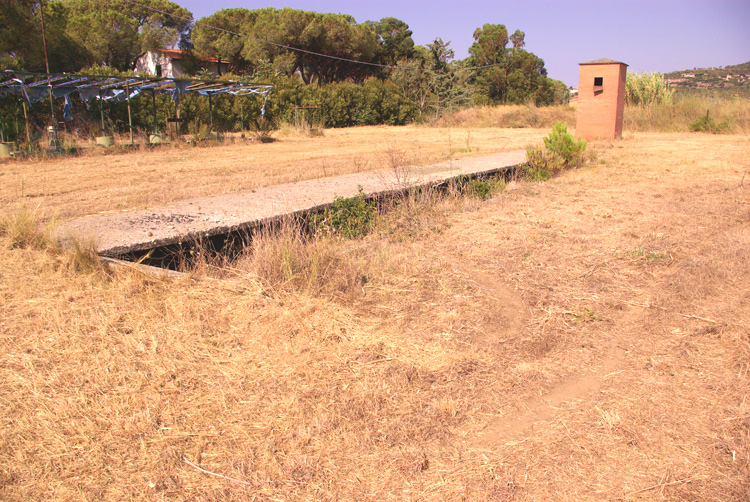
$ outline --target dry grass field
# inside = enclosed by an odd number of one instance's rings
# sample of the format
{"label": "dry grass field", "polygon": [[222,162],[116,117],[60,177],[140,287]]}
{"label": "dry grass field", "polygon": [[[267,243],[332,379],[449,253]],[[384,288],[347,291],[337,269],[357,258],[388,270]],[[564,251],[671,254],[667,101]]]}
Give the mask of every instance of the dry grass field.
{"label": "dry grass field", "polygon": [[502,130],[483,128],[436,128],[415,126],[393,127],[383,126],[326,130],[322,137],[277,133],[278,141],[266,144],[235,138],[219,149],[180,145],[140,150],[132,153],[108,155],[104,151],[91,148],[89,153],[72,157],[0,163],[0,211],[13,211],[19,202],[43,208],[44,217],[51,217],[53,212],[64,219],[91,214],[133,210],[162,205],[181,199],[249,190],[264,186],[377,169],[389,169],[395,155],[400,163],[427,164],[468,155],[479,155],[525,148],[527,144],[539,140],[547,132],[540,129]]}
{"label": "dry grass field", "polygon": [[[675,501],[744,501],[750,493],[750,136],[628,132],[622,141],[589,143],[594,158],[582,168],[540,184],[518,180],[490,199],[442,198],[412,199],[378,221],[375,232],[357,241],[324,236],[302,243],[292,235],[267,236],[254,246],[254,254],[219,270],[206,266],[182,277],[154,276],[135,269],[86,266],[71,253],[43,244],[14,248],[7,232],[0,237],[0,500],[299,501],[319,500],[488,501]],[[388,149],[425,162],[450,154],[480,154],[539,141],[548,129],[476,130],[439,128],[363,128],[328,132],[321,138],[287,138],[270,145],[232,145],[210,149],[165,149],[121,155],[0,164],[2,209],[7,221],[19,202],[41,205],[42,219],[139,208],[176,199],[388,165]],[[284,274],[272,273],[278,263],[295,265]]]}

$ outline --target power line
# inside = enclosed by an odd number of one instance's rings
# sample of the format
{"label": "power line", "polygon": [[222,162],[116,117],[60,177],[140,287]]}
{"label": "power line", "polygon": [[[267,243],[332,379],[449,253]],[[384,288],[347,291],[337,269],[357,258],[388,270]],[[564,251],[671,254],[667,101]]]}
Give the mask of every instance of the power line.
{"label": "power line", "polygon": [[[351,63],[386,69],[402,70],[404,71],[412,69],[397,66],[374,63],[333,56],[308,50],[294,47],[266,40],[255,38],[248,35],[235,32],[207,24],[199,21],[195,21],[190,17],[182,16],[161,10],[138,2],[134,0],[122,0],[122,1],[168,16],[188,21],[201,26],[235,36],[289,50],[320,57]],[[476,70],[500,66],[501,62],[496,64],[481,66],[461,68],[457,68],[457,71],[466,70]],[[418,67],[412,70],[420,70]]]}

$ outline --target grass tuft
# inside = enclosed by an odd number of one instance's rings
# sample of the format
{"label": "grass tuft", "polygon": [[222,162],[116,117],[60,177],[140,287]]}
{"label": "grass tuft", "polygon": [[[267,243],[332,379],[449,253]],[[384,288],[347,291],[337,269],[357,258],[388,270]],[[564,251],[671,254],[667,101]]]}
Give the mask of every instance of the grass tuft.
{"label": "grass tuft", "polygon": [[78,274],[94,274],[108,271],[106,266],[101,260],[96,250],[96,246],[93,239],[83,241],[74,238],[70,240],[71,249],[65,254],[67,267],[71,272]]}
{"label": "grass tuft", "polygon": [[52,231],[55,224],[54,218],[44,225],[42,225],[39,207],[31,208],[23,204],[19,204],[15,210],[3,216],[0,220],[0,234],[6,236],[8,240],[10,248],[25,248],[42,249],[58,246],[52,236]]}
{"label": "grass tuft", "polygon": [[314,295],[347,292],[353,287],[366,282],[365,275],[359,269],[353,255],[341,244],[341,240],[334,235],[316,234],[312,235],[307,232],[303,221],[296,219],[285,220],[278,228],[267,228],[255,235],[245,250],[233,264],[232,269],[241,274],[250,274],[258,277],[267,288],[276,292],[284,291]]}

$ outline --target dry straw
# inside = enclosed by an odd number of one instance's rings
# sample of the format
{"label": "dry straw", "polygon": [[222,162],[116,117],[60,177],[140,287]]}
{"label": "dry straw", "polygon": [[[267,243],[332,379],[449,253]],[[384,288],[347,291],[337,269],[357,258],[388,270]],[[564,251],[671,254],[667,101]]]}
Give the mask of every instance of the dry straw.
{"label": "dry straw", "polygon": [[[144,274],[134,267],[82,272],[67,266],[65,255],[47,248],[12,247],[6,233],[0,287],[0,496],[1,500],[477,500],[745,500],[750,476],[750,347],[747,293],[750,288],[750,191],[740,183],[748,162],[746,138],[733,135],[629,134],[621,143],[593,142],[598,161],[544,183],[518,181],[487,201],[445,198],[404,207],[363,239],[298,241],[296,236],[264,236],[254,249],[266,264],[256,270],[235,268],[212,280]],[[292,246],[296,257],[332,257],[316,280],[288,280],[270,267],[277,250]],[[217,162],[234,151],[229,147],[204,152],[202,164]],[[287,159],[290,172],[300,157],[321,152],[315,144]],[[51,178],[70,165],[63,161],[43,167]],[[50,208],[65,210],[65,198],[49,195]],[[80,185],[76,192],[97,198],[95,191]],[[151,194],[156,199],[170,197],[164,188]],[[97,206],[80,197],[83,207]]]}

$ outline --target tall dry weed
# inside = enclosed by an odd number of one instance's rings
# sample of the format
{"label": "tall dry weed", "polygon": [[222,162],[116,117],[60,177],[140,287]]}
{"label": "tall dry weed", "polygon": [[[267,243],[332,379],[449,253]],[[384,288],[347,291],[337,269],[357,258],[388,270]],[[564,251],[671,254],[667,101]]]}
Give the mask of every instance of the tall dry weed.
{"label": "tall dry weed", "polygon": [[649,107],[635,106],[625,106],[623,129],[632,131],[675,132],[689,132],[691,124],[707,114],[717,123],[726,125],[724,132],[736,134],[750,134],[750,98],[740,97],[722,97],[687,95],[675,97],[673,103],[666,102],[655,104]]}
{"label": "tall dry weed", "polygon": [[109,271],[108,267],[102,262],[96,250],[96,246],[93,239],[82,241],[78,239],[71,239],[68,247],[63,254],[67,267],[71,272],[81,274],[95,274]]}
{"label": "tall dry weed", "polygon": [[394,189],[398,190],[407,188],[413,184],[414,170],[408,161],[406,153],[403,149],[390,145],[385,150],[383,154],[384,160],[384,164],[393,177],[392,181],[395,185]]}
{"label": "tall dry weed", "polygon": [[244,251],[232,265],[232,269],[237,273],[255,275],[269,290],[279,292],[292,292],[313,295],[349,292],[354,287],[366,281],[364,272],[354,253],[350,252],[341,239],[331,235],[312,235],[308,233],[302,220],[290,218],[281,223],[277,228],[267,227],[254,236]]}
{"label": "tall dry weed", "polygon": [[575,126],[575,109],[568,105],[559,105],[547,107],[539,107],[530,104],[526,105],[507,105],[469,108],[446,115],[434,123],[435,126],[444,127],[486,127],[509,128],[540,128],[551,127],[557,122],[563,122],[570,126]]}
{"label": "tall dry weed", "polygon": [[7,247],[11,249],[29,249],[49,254],[55,257],[56,267],[74,274],[94,274],[108,271],[106,266],[101,261],[97,253],[95,244],[92,239],[82,240],[75,238],[66,238],[61,243],[55,235],[56,221],[55,215],[43,223],[42,213],[39,207],[30,208],[25,205],[18,205],[15,211],[0,216],[0,236],[6,237]]}
{"label": "tall dry weed", "polygon": [[463,206],[476,203],[480,200],[472,197],[461,199],[463,187],[459,183],[455,182],[446,188],[429,185],[402,191],[392,199],[384,202],[385,207],[381,209],[381,214],[375,223],[374,234],[395,241],[409,240],[433,231],[441,231],[446,227],[445,218],[450,212],[461,211]]}

